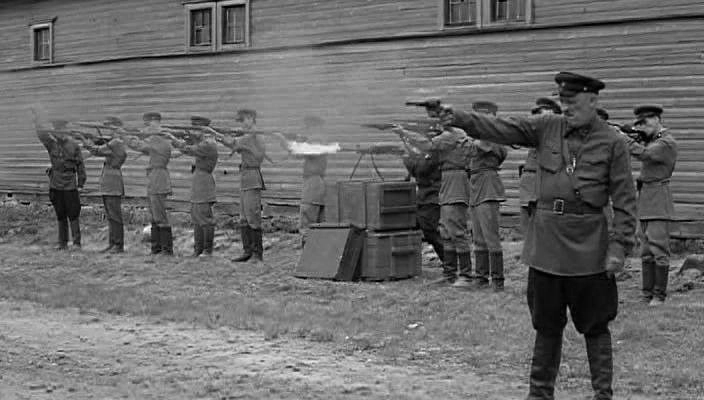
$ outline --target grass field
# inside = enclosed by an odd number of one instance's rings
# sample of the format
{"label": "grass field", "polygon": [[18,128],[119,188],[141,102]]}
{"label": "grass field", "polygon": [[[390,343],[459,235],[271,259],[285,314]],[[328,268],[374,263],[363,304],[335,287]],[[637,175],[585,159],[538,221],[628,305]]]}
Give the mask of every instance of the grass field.
{"label": "grass field", "polygon": [[[428,287],[424,283],[440,275],[439,267],[424,268],[422,276],[407,280],[376,283],[359,282],[349,283],[298,279],[291,276],[301,251],[297,234],[276,232],[266,234],[269,245],[263,265],[230,263],[229,259],[239,251],[238,245],[216,249],[216,256],[207,261],[180,256],[172,258],[147,256],[147,245],[138,241],[139,226],[129,226],[128,251],[124,256],[106,256],[96,252],[103,246],[104,229],[96,215],[84,217],[84,251],[53,252],[50,248],[55,235],[51,213],[37,207],[2,208],[0,215],[7,224],[1,236],[0,297],[12,301],[29,301],[53,309],[73,308],[119,316],[145,317],[157,321],[187,323],[200,328],[246,330],[261,336],[265,340],[298,339],[328,347],[343,355],[372,355],[377,362],[396,367],[410,366],[433,372],[466,370],[492,381],[498,379],[519,392],[525,389],[534,335],[525,303],[526,267],[518,262],[521,242],[505,242],[507,285],[505,293],[485,291],[464,292],[445,287]],[[689,399],[704,398],[704,290],[697,289],[682,293],[673,292],[664,306],[653,309],[638,302],[639,285],[638,260],[632,260],[631,278],[618,283],[621,301],[618,319],[612,324],[615,352],[615,388],[618,398],[656,398]],[[583,338],[568,324],[557,391],[570,398],[587,398],[591,390]],[[187,226],[177,227],[175,235],[190,236]],[[188,254],[189,248],[180,248],[179,252]],[[681,254],[672,265],[682,262]]]}

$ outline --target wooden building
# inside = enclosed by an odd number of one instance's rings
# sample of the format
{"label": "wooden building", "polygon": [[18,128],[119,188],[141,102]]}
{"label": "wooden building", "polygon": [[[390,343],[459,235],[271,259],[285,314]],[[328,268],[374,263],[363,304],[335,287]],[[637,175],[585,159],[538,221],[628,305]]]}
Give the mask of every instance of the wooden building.
{"label": "wooden building", "polygon": [[[161,111],[166,122],[185,123],[192,114],[208,116],[218,125],[231,125],[237,107],[257,108],[259,128],[299,132],[304,114],[323,116],[330,141],[351,144],[395,141],[392,135],[359,127],[360,123],[424,117],[424,110],[404,107],[403,100],[433,95],[461,108],[480,98],[497,102],[503,115],[527,114],[535,98],[554,92],[553,74],[561,70],[580,72],[601,78],[608,84],[601,101],[615,121],[630,121],[633,104],[653,101],[665,105],[664,119],[680,143],[680,155],[672,185],[678,214],[683,218],[700,218],[704,213],[704,130],[704,4],[699,0],[629,0],[229,0],[214,1],[149,0],[3,0],[0,5],[0,191],[18,193],[47,193],[45,170],[49,159],[34,134],[31,107],[41,107],[49,118],[96,120],[115,114],[131,125],[139,125],[144,111]],[[287,158],[274,142],[267,145],[275,164],[265,164],[263,171],[268,188],[264,199],[271,204],[296,206],[301,186],[300,161]],[[224,148],[216,173],[220,202],[237,202],[237,156],[228,158]],[[504,210],[517,211],[517,170],[526,150],[512,150],[501,172],[510,198]],[[129,197],[145,194],[145,158],[130,158],[124,169]],[[172,161],[176,200],[187,200],[191,162],[184,157]],[[329,180],[347,179],[358,156],[345,153],[330,157]],[[382,155],[376,160],[386,178],[405,176],[399,159]],[[100,160],[89,160],[88,190],[97,186]],[[357,177],[369,177],[373,170],[365,163]]]}

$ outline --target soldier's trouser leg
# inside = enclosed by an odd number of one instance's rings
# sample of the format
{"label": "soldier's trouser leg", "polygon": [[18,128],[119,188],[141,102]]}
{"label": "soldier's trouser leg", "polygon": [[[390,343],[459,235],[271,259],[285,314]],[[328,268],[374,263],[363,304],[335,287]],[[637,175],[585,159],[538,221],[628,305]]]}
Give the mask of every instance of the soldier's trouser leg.
{"label": "soldier's trouser leg", "polygon": [[642,220],[641,226],[643,241],[641,245],[641,253],[642,259],[646,259],[651,255],[654,265],[654,282],[652,291],[653,297],[663,302],[667,295],[667,290],[669,275],[669,259],[670,255],[669,242],[670,238],[669,231],[669,221],[663,220]]}
{"label": "soldier's trouser leg", "polygon": [[[496,201],[489,201],[480,204],[474,208],[477,215],[478,224],[480,228],[483,241],[481,245],[485,247],[489,254],[488,259],[488,269],[491,276],[493,286],[495,290],[502,290],[504,282],[504,274],[503,253],[501,243],[499,228],[500,213],[499,208],[500,204]],[[473,221],[475,220],[473,215]]]}
{"label": "soldier's trouser leg", "polygon": [[443,260],[444,254],[442,239],[439,232],[440,206],[437,204],[419,204],[417,210],[417,223],[422,232],[424,240],[431,245],[441,261]]}
{"label": "soldier's trouser leg", "polygon": [[173,255],[173,240],[168,212],[166,208],[166,194],[148,194],[149,204],[149,209],[151,214],[152,224],[157,226],[159,234],[156,239],[161,253],[168,255]]}
{"label": "soldier's trouser leg", "polygon": [[309,229],[310,225],[315,223],[319,223],[323,221],[324,211],[324,206],[319,204],[302,203],[300,206],[299,219],[299,231],[301,235],[303,245],[305,242],[306,236]]}
{"label": "soldier's trouser leg", "polygon": [[241,222],[243,222],[249,227],[248,231],[249,235],[250,251],[255,261],[261,261],[263,258],[263,251],[261,217],[262,210],[261,197],[261,189],[243,190],[241,196]]}
{"label": "soldier's trouser leg", "polygon": [[[209,231],[209,227],[213,227],[214,232],[215,221],[212,209],[213,203],[207,202],[209,203],[192,203],[191,208],[191,215],[194,226],[194,256],[199,255],[205,251],[207,246],[207,240],[206,231]],[[212,253],[212,248],[210,248],[210,252]]]}
{"label": "soldier's trouser leg", "polygon": [[65,204],[61,191],[50,189],[49,196],[51,202],[56,215],[58,226],[58,236],[57,249],[66,249],[69,237],[69,230]]}
{"label": "soldier's trouser leg", "polygon": [[112,249],[114,247],[117,251],[122,251],[124,248],[124,229],[121,206],[121,196],[103,196],[103,201],[106,217],[109,223],[110,239],[109,244]]}
{"label": "soldier's trouser leg", "polygon": [[[460,265],[457,261],[444,259],[444,263],[449,267],[459,264],[460,269],[459,274],[463,281],[471,280],[471,262],[468,263],[469,257],[465,256],[471,252],[467,230],[467,205],[462,203],[455,203],[453,204],[441,205],[440,214],[440,232],[445,240],[444,245],[444,249],[456,252],[458,260],[464,260]],[[449,253],[445,252],[446,256]]]}
{"label": "soldier's trouser leg", "polygon": [[80,224],[79,220],[81,207],[78,190],[72,190],[63,192],[66,213],[69,220],[70,229],[74,246],[81,247],[81,237]]}
{"label": "soldier's trouser leg", "polygon": [[[457,241],[455,237],[457,228],[457,210],[454,204],[440,205],[440,211],[439,232],[443,241],[443,281],[453,283],[457,278],[458,256],[458,250],[456,247]],[[465,250],[466,246],[464,246],[460,249]]]}

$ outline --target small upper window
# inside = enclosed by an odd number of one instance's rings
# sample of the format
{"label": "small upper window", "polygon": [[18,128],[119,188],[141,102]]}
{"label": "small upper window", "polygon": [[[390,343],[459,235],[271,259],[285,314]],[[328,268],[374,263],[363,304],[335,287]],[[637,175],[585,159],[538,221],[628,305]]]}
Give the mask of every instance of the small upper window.
{"label": "small upper window", "polygon": [[245,35],[246,23],[246,7],[243,3],[239,5],[222,6],[222,44],[236,44],[245,43],[246,39]]}
{"label": "small upper window", "polygon": [[53,21],[50,22],[46,22],[33,24],[30,25],[30,37],[32,57],[32,63],[53,63]]}
{"label": "small upper window", "polygon": [[518,23],[528,23],[531,18],[531,0],[441,0],[443,20],[443,26],[448,27],[457,27],[468,26],[477,27]]}
{"label": "small upper window", "polygon": [[188,0],[185,4],[186,13],[187,51],[216,51],[225,49],[243,47],[249,45],[249,0],[220,0],[210,1]]}

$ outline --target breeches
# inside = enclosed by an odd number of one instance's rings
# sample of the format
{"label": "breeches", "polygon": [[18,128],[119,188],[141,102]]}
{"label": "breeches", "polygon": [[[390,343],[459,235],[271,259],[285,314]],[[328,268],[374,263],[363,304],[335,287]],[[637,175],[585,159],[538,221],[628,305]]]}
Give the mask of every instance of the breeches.
{"label": "breeches", "polygon": [[169,220],[169,216],[166,207],[166,202],[167,194],[149,194],[148,197],[149,212],[150,212],[152,224],[161,227],[166,227],[170,226]]}
{"label": "breeches", "polygon": [[444,242],[445,250],[454,250],[459,253],[470,252],[471,250],[469,242],[469,237],[467,227],[467,205],[460,203],[440,205],[440,234]]}
{"label": "breeches", "polygon": [[645,261],[654,261],[656,265],[664,266],[669,264],[670,251],[669,244],[670,237],[669,232],[669,220],[640,220],[641,232],[641,258]]}
{"label": "breeches", "polygon": [[121,196],[107,196],[102,196],[105,214],[108,221],[122,225],[123,223],[122,213],[121,206]]}
{"label": "breeches", "polygon": [[605,272],[593,275],[583,276],[558,276],[530,268],[528,277],[527,300],[534,329],[540,333],[550,336],[556,336],[561,335],[567,320],[566,311],[568,307],[574,324],[578,332],[587,336],[592,336],[608,332],[608,323],[616,317],[618,305],[618,296],[615,278],[608,278]]}
{"label": "breeches", "polygon": [[254,229],[261,229],[261,215],[262,211],[261,198],[261,190],[259,189],[241,190],[240,205],[240,223],[245,224]]}
{"label": "breeches", "polygon": [[495,201],[487,201],[474,206],[470,207],[470,216],[472,227],[472,237],[475,251],[501,252],[502,250],[499,232],[499,202]]}
{"label": "breeches", "polygon": [[57,220],[62,221],[67,219],[72,220],[79,219],[81,206],[78,190],[64,190],[50,189],[49,196],[57,218]]}
{"label": "breeches", "polygon": [[213,205],[212,201],[207,203],[191,203],[191,216],[193,224],[197,226],[215,226],[215,221],[213,213]]}

